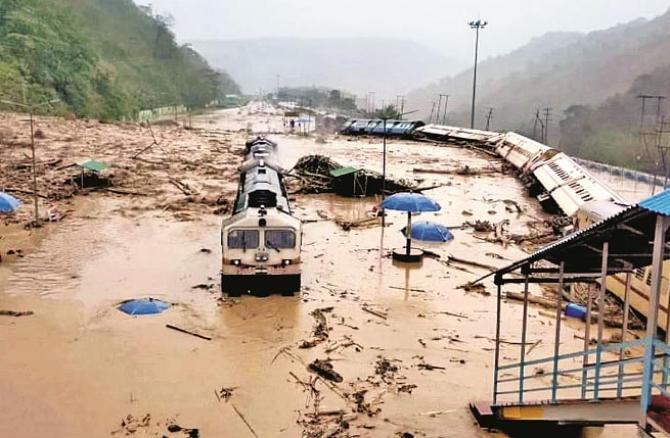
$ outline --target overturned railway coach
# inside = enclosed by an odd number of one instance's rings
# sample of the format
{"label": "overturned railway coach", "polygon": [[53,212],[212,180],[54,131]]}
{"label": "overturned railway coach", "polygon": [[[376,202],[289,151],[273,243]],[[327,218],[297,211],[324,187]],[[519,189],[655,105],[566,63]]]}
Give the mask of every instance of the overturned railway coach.
{"label": "overturned railway coach", "polygon": [[232,296],[238,296],[245,292],[260,293],[270,293],[279,292],[285,295],[291,295],[300,290],[301,278],[301,244],[302,234],[301,221],[291,214],[288,197],[283,182],[282,170],[274,161],[277,144],[261,137],[247,142],[245,152],[246,158],[240,169],[240,181],[232,215],[223,221],[221,234],[222,254],[222,276],[221,283],[222,291]]}

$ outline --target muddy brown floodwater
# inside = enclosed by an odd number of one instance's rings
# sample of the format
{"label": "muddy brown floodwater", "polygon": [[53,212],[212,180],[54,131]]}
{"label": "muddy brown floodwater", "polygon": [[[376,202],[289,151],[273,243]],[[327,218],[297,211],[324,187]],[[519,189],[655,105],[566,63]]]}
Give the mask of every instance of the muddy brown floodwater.
{"label": "muddy brown floodwater", "polygon": [[[189,203],[178,215],[163,202],[94,193],[69,201],[70,214],[62,223],[25,235],[10,226],[3,229],[0,250],[23,247],[25,256],[0,265],[0,309],[32,310],[35,315],[16,318],[0,317],[0,437],[189,436],[182,428],[197,428],[203,437],[394,436],[407,432],[415,436],[484,437],[467,409],[467,402],[491,398],[495,304],[493,284],[485,281],[486,293],[467,293],[457,287],[487,272],[479,268],[426,259],[420,267],[395,266],[387,253],[405,243],[399,229],[405,225],[405,215],[389,212],[387,226],[343,231],[333,220],[367,218],[378,199],[344,199],[331,195],[297,195],[293,203],[296,215],[304,220],[303,289],[299,296],[228,299],[220,295],[220,216]],[[420,217],[452,226],[471,219],[508,220],[511,233],[528,233],[528,223],[546,218],[535,201],[526,197],[523,186],[511,175],[466,176],[414,173],[413,168],[447,168],[466,164],[473,168],[490,168],[501,163],[466,149],[400,141],[389,143],[389,175],[396,178],[422,179],[421,185],[442,185],[426,193],[444,206],[441,212]],[[381,148],[378,140],[327,137],[323,145],[310,138],[276,133],[270,137],[279,143],[280,161],[288,168],[303,154],[325,154],[343,163],[381,169]],[[203,140],[222,133],[239,151],[247,137],[239,129],[283,131],[282,117],[253,106],[242,110],[226,110],[198,117],[193,122]],[[432,251],[499,267],[525,255],[514,244],[506,247],[478,239],[471,230],[455,230],[453,243],[426,246]],[[119,301],[138,297],[156,297],[175,304],[167,311],[157,316],[132,317],[115,310]],[[531,358],[550,355],[554,336],[551,322],[534,308],[530,312],[529,339],[545,341],[532,351]],[[328,358],[343,380],[339,383],[318,379],[306,368],[313,360]],[[211,152],[219,143],[202,141],[212,165],[234,165],[242,157]],[[236,181],[230,171],[219,181],[210,172],[207,183],[232,197]],[[577,350],[582,342],[572,337],[582,327],[570,321],[563,333],[563,348]],[[520,328],[521,307],[510,304],[505,307],[505,323]],[[165,328],[167,323],[213,338],[209,341]],[[327,330],[314,334],[316,314],[325,317]],[[524,211],[520,214],[505,208],[504,199],[516,200]],[[508,358],[518,355],[517,346],[505,345],[501,355]],[[171,137],[166,132],[162,150],[171,155]],[[197,174],[188,180],[198,185]],[[307,340],[314,346],[300,349]],[[186,195],[171,193],[169,199]]]}

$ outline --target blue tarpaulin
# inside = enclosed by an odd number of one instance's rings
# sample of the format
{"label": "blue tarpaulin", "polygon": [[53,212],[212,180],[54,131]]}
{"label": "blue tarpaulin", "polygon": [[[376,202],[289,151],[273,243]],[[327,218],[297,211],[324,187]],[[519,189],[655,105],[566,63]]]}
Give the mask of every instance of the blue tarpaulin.
{"label": "blue tarpaulin", "polygon": [[5,214],[14,212],[21,204],[21,201],[8,194],[4,192],[0,192],[0,213],[5,213]]}

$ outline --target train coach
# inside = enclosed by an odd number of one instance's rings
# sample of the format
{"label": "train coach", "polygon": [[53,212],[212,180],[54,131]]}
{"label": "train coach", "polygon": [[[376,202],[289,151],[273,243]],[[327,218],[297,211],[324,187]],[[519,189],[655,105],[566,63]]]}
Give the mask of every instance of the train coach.
{"label": "train coach", "polygon": [[222,267],[221,282],[222,291],[230,296],[239,296],[243,293],[280,293],[284,295],[291,295],[300,290],[301,280],[301,251],[302,229],[301,221],[292,215],[283,179],[282,170],[275,162],[277,144],[260,137],[247,142],[245,149],[246,158],[240,169],[240,181],[232,215],[223,221],[221,233],[222,257]]}

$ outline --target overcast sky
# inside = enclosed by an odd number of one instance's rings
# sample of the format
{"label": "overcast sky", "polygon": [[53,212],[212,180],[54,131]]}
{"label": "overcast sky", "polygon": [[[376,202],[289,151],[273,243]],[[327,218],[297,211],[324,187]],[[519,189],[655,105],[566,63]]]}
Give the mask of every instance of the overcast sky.
{"label": "overcast sky", "polygon": [[669,0],[397,0],[134,0],[141,4],[152,4],[156,13],[170,12],[176,20],[175,31],[180,41],[199,39],[238,39],[281,36],[313,38],[323,37],[388,36],[407,38],[423,43],[459,60],[468,59],[472,48],[471,34],[466,22],[480,17],[490,22],[482,37],[482,57],[503,54],[524,44],[531,38],[549,31],[589,31],[602,29],[640,17],[651,17],[664,13],[670,6]]}

